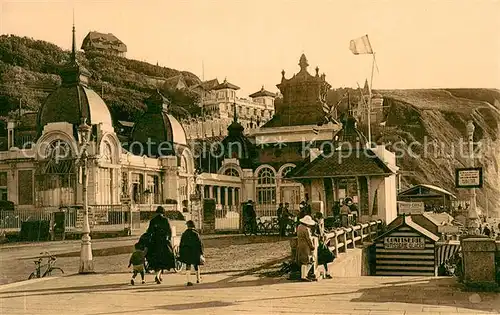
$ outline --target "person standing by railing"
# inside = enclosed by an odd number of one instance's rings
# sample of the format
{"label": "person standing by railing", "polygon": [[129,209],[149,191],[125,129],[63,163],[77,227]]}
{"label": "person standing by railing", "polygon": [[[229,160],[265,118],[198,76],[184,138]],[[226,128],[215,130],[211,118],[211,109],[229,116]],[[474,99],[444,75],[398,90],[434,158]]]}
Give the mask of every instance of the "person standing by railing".
{"label": "person standing by railing", "polygon": [[343,203],[342,207],[340,208],[341,222],[342,226],[344,227],[348,227],[349,223],[349,216],[351,212],[350,208],[348,204],[350,202],[350,198],[346,198]]}
{"label": "person standing by railing", "polygon": [[318,237],[319,242],[318,249],[318,265],[323,265],[325,272],[323,277],[327,279],[332,279],[331,275],[328,272],[328,263],[330,263],[334,260],[334,256],[332,252],[331,252],[326,244],[326,235],[324,225],[324,218],[322,212],[316,212],[314,219],[317,223],[314,229],[313,235]]}
{"label": "person standing by railing", "polygon": [[312,266],[313,262],[313,251],[316,250],[312,240],[311,233],[311,229],[317,224],[308,214],[299,220],[300,223],[297,229],[297,250],[296,254],[297,256],[296,261],[301,267],[301,281],[311,281],[311,278],[308,278],[309,271]]}

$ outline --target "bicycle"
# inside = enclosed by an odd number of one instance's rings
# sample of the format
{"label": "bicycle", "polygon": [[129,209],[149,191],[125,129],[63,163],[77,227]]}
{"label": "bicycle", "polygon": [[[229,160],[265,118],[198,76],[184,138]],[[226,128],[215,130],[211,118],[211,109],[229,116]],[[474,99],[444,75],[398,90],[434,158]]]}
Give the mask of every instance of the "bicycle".
{"label": "bicycle", "polygon": [[182,271],[184,264],[180,261],[179,260],[180,255],[179,254],[179,246],[175,245],[173,248],[174,260],[175,264],[174,271],[177,273],[181,271]]}
{"label": "bicycle", "polygon": [[265,222],[267,234],[270,235],[277,233],[279,234],[280,230],[279,218],[273,218],[269,221]]}
{"label": "bicycle", "polygon": [[260,217],[258,218],[257,219],[257,234],[263,235],[267,235],[268,234],[267,223],[268,222],[263,221]]}
{"label": "bicycle", "polygon": [[[42,278],[47,276],[51,276],[53,271],[57,270],[64,274],[64,273],[63,269],[59,267],[55,267],[54,265],[57,259],[55,256],[47,252],[43,252],[45,253],[40,253],[40,255],[47,255],[47,264],[42,265],[42,262],[44,257],[39,257],[39,259],[34,261],[35,265],[35,271],[30,274],[28,278],[28,280],[30,280],[34,278]],[[44,271],[42,275],[42,267],[46,267],[45,271]]]}

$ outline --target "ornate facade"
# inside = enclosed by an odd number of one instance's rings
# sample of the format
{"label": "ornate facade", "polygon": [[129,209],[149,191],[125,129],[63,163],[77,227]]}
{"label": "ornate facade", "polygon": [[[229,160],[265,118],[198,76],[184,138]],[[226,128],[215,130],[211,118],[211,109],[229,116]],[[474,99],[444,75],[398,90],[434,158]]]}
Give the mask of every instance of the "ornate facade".
{"label": "ornate facade", "polygon": [[274,102],[277,95],[264,89],[264,86],[258,91],[250,95],[250,99],[237,97],[237,91],[241,88],[225,80],[221,84],[216,78],[215,80],[206,81],[191,88],[202,96],[202,100],[201,104],[203,113],[202,118],[187,120],[182,122],[189,139],[196,139],[217,136],[227,136],[227,126],[232,122],[235,108],[240,122],[245,129],[245,134],[250,134],[256,131],[261,126],[271,119],[275,113]]}

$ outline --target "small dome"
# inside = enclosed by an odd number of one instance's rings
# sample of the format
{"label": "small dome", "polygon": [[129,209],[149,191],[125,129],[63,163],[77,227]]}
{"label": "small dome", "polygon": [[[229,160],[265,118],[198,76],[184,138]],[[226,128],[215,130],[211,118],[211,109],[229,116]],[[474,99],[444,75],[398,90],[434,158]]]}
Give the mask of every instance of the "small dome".
{"label": "small dome", "polygon": [[[177,119],[168,113],[168,101],[158,90],[145,101],[148,107],[146,113],[136,122],[132,131],[132,142],[144,144],[140,153],[138,145],[131,148],[132,153],[155,157],[167,155],[175,155],[175,147],[179,145],[183,146],[187,146],[187,137],[184,129]],[[148,152],[148,142],[151,149]]]}

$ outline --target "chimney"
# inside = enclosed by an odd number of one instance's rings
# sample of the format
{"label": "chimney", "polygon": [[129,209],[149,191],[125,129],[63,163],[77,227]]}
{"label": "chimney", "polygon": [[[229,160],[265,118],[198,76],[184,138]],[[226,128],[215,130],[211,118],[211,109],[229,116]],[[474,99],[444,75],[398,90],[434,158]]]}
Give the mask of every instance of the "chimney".
{"label": "chimney", "polygon": [[9,120],[7,124],[8,138],[8,149],[10,149],[14,147],[15,145],[15,135],[16,121],[12,120]]}

